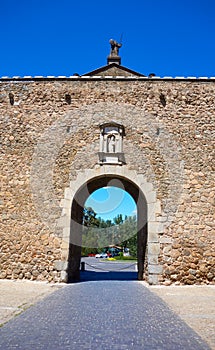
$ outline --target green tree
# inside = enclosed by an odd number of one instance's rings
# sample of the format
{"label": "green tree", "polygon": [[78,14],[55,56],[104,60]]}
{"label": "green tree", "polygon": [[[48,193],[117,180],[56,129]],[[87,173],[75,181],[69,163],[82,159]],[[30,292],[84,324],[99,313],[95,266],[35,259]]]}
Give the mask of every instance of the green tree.
{"label": "green tree", "polygon": [[83,212],[83,225],[86,227],[99,227],[100,223],[99,219],[97,218],[96,217],[97,214],[96,213],[91,207],[84,207]]}
{"label": "green tree", "polygon": [[93,209],[89,207],[85,207],[83,213],[83,218],[82,253],[83,255],[87,255],[91,253],[97,254],[96,253],[104,250],[104,247],[108,248],[109,245],[120,245],[125,248],[129,248],[130,254],[136,257],[137,255],[137,220],[136,216],[125,216],[124,221],[122,214],[118,214],[113,220],[105,220],[100,217],[97,218],[97,214]]}
{"label": "green tree", "polygon": [[85,256],[91,253],[95,254],[99,251],[97,251],[98,243],[98,232],[94,229],[99,227],[100,223],[99,219],[96,218],[96,212],[90,207],[84,207],[83,214],[83,221],[82,242],[82,255]]}
{"label": "green tree", "polygon": [[114,223],[115,225],[119,225],[123,223],[123,219],[122,214],[118,214],[117,216],[113,218]]}
{"label": "green tree", "polygon": [[124,248],[129,248],[130,255],[137,257],[137,220],[136,216],[129,216],[131,217],[126,217],[126,218],[122,226],[123,233],[122,234],[122,240],[123,238],[122,244]]}

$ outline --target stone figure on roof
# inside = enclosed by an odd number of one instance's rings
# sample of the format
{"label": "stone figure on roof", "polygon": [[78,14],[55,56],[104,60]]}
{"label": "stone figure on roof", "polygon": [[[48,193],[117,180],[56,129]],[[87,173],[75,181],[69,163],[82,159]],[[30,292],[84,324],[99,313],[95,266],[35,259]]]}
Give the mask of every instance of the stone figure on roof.
{"label": "stone figure on roof", "polygon": [[122,45],[123,44],[119,43],[116,41],[112,39],[111,38],[109,42],[111,46],[110,56],[118,56],[119,50],[119,49]]}

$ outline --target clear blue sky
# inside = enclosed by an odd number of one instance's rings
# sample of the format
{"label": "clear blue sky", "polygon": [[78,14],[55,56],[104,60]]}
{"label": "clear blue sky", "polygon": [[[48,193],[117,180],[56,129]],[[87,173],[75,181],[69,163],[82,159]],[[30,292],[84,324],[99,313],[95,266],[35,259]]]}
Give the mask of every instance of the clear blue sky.
{"label": "clear blue sky", "polygon": [[136,204],[132,197],[125,191],[119,188],[111,186],[113,187],[107,187],[99,189],[92,193],[88,198],[85,204],[86,207],[92,207],[97,214],[97,217],[103,218],[104,220],[111,219],[111,220],[119,214],[123,214],[123,219],[125,215],[129,216],[136,215]]}
{"label": "clear blue sky", "polygon": [[[0,0],[0,31],[1,35],[0,76],[51,75],[57,76],[62,75],[69,76],[75,73],[83,74],[105,65],[107,57],[110,51],[109,39],[120,40],[123,33],[121,53],[122,65],[146,75],[153,73],[159,76],[215,76],[215,0],[110,0],[106,1],[96,0]],[[104,200],[106,206],[100,216],[107,218],[113,217],[120,213],[130,215],[135,209],[127,194],[123,194],[123,201],[118,191],[113,197],[110,193],[108,198],[102,189],[99,194],[100,202]],[[114,204],[113,208],[109,208],[110,203]],[[115,206],[118,211],[112,211]]]}
{"label": "clear blue sky", "polygon": [[95,0],[0,0],[0,27],[1,37],[0,76],[49,75],[64,75],[69,76],[75,73],[83,74],[106,64],[106,58],[110,51],[109,38],[119,41],[123,32],[123,45],[119,52],[122,58],[122,65],[147,75],[152,72],[159,76],[215,76],[215,0],[209,0],[111,0],[105,1]]}

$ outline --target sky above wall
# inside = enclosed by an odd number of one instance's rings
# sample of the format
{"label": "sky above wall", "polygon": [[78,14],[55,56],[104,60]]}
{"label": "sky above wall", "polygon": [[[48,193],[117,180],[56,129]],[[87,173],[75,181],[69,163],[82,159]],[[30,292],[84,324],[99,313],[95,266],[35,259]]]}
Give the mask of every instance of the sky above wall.
{"label": "sky above wall", "polygon": [[215,0],[135,0],[131,1],[121,0],[110,0],[106,1],[92,0],[82,0],[78,1],[68,0],[0,0],[0,27],[1,37],[0,76],[23,76],[27,75],[54,76],[62,75],[69,76],[75,73],[83,74],[105,65],[110,50],[109,39],[122,40],[123,45],[119,52],[122,58],[122,65],[146,75],[154,73],[158,76],[205,76],[210,77],[215,75],[215,19]]}
{"label": "sky above wall", "polygon": [[[119,53],[122,58],[122,65],[145,75],[153,73],[160,77],[169,76],[183,76],[210,77],[215,76],[215,0],[110,0],[106,1],[98,0],[0,0],[0,29],[1,37],[0,76],[70,76],[76,73],[81,75],[105,65],[110,51],[109,40],[112,38],[123,43]],[[101,189],[95,196],[89,199],[88,205],[92,206],[97,213],[105,219],[112,218],[118,214],[131,215],[135,212],[135,204],[128,195],[120,190],[110,190]]]}

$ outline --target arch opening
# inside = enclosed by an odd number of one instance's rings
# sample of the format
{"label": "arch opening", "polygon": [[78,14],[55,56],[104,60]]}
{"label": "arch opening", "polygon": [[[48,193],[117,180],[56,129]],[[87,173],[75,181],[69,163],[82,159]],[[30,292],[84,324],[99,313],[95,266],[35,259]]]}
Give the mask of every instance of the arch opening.
{"label": "arch opening", "polygon": [[[128,192],[110,184],[109,186],[98,189],[91,194],[85,202],[83,219],[82,248],[82,262],[86,263],[87,266],[92,268],[92,264],[99,264],[100,260],[95,260],[95,257],[99,258],[100,254],[102,258],[108,257],[104,266],[111,268],[111,272],[118,264],[111,263],[107,264],[110,259],[114,261],[119,259],[122,262],[126,260],[133,260],[137,258],[137,207],[135,202]],[[128,269],[130,265],[126,264],[123,269]],[[83,274],[80,275],[83,279]],[[133,264],[133,269],[135,264]]]}
{"label": "arch opening", "polygon": [[148,218],[147,207],[147,203],[144,194],[138,186],[129,179],[115,175],[104,175],[102,176],[94,177],[82,185],[76,192],[73,198],[71,210],[71,214],[70,235],[69,244],[68,265],[67,270],[68,282],[80,281],[80,268],[82,244],[83,222],[84,208],[86,201],[93,192],[104,187],[110,186],[110,185],[121,189],[125,191],[132,197],[136,204],[137,210],[137,276],[138,280],[143,280],[145,258],[147,242],[148,229],[147,216]]}

